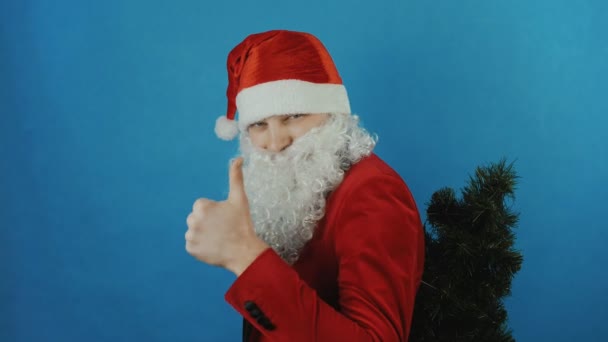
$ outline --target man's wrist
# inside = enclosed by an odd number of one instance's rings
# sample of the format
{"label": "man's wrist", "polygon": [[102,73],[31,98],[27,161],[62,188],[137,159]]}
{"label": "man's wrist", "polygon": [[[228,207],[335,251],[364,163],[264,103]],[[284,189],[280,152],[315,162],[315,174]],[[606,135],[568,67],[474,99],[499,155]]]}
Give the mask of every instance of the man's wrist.
{"label": "man's wrist", "polygon": [[258,238],[256,238],[250,243],[245,244],[241,252],[236,254],[233,261],[227,264],[225,268],[232,272],[238,277],[254,262],[257,257],[263,253],[266,249],[270,248],[265,242]]}

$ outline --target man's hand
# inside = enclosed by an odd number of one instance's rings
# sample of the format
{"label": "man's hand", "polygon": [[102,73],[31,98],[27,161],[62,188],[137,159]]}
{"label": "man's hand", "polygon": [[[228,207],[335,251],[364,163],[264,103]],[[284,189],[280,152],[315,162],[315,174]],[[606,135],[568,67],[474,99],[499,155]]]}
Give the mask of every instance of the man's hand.
{"label": "man's hand", "polygon": [[201,198],[195,201],[192,212],[187,217],[188,230],[185,235],[187,252],[197,259],[209,264],[223,267],[233,272],[238,276],[269,246],[256,236],[250,214],[249,205],[244,186],[242,168],[243,158],[239,157],[231,165],[229,175],[230,188],[228,197],[225,201],[217,202],[207,199]]}

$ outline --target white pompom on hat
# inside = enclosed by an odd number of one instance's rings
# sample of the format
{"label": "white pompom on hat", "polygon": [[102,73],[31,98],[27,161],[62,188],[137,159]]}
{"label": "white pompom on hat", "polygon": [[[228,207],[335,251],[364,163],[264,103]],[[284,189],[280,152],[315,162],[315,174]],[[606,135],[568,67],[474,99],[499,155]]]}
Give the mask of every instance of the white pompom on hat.
{"label": "white pompom on hat", "polygon": [[[280,30],[275,30],[249,35],[229,53],[227,64],[229,82],[227,92],[228,106],[226,115],[216,119],[215,134],[223,140],[233,140],[240,130],[243,131],[251,124],[275,115],[311,113],[351,113],[348,95],[332,59],[325,47],[317,38],[308,33]],[[239,119],[237,124],[235,116],[238,108]]]}
{"label": "white pompom on hat", "polygon": [[221,116],[217,118],[215,128],[215,132],[218,137],[224,140],[232,140],[238,134],[239,130],[238,125],[235,120],[230,120],[225,116]]}

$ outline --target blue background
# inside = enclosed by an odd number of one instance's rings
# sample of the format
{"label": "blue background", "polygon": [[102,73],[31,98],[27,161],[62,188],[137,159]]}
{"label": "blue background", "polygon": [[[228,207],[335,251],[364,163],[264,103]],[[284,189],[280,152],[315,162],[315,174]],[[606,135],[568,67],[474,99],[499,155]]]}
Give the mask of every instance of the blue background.
{"label": "blue background", "polygon": [[506,300],[510,325],[518,341],[605,341],[608,337],[608,295],[605,204],[608,193],[608,100],[608,1],[350,1],[126,1],[29,1],[3,1],[0,7],[0,341],[239,341],[241,318],[222,298],[235,277],[230,272],[197,262],[184,251],[185,220],[196,197],[223,199],[227,192],[227,165],[238,146],[215,139],[213,128],[216,117],[225,113],[226,57],[231,48],[251,33],[278,28],[307,31],[317,35],[330,50],[347,86],[353,110],[362,116],[364,125],[381,136],[376,152],[394,167],[408,183],[423,213],[432,192],[443,186],[461,187],[475,167],[507,157],[521,176],[515,207],[521,214],[516,246],[525,256],[523,267],[514,279],[512,296]]}

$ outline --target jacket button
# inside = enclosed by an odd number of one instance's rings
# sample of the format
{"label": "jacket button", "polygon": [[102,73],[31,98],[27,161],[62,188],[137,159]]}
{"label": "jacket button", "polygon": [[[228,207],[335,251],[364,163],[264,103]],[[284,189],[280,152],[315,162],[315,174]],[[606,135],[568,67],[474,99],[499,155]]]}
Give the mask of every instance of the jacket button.
{"label": "jacket button", "polygon": [[244,304],[245,309],[248,311],[250,311],[254,309],[258,309],[258,306],[252,301],[246,301]]}
{"label": "jacket button", "polygon": [[258,317],[262,316],[262,314],[261,310],[257,307],[254,308],[248,311],[252,317],[257,319]]}
{"label": "jacket button", "polygon": [[257,318],[257,322],[263,327],[268,330],[273,330],[276,328],[274,324],[272,324],[268,317],[264,316],[261,316]]}

